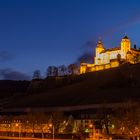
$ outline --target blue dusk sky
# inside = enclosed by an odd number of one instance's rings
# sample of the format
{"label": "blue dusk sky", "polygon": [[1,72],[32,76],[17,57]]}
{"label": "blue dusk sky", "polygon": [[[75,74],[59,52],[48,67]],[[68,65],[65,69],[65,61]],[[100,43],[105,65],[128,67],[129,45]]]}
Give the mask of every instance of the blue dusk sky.
{"label": "blue dusk sky", "polygon": [[[140,45],[140,0],[0,0],[0,79],[18,79],[22,80],[31,78],[33,73],[35,69],[40,69],[42,76],[44,76],[49,65],[53,65],[58,66],[63,64],[68,65],[68,64],[77,62],[78,57],[82,56],[86,52],[94,53],[95,46],[99,37],[101,37],[105,48],[108,48],[118,46],[123,36],[124,36],[126,32],[128,36],[133,44],[137,44],[138,48]],[[88,45],[90,41],[92,45]]]}

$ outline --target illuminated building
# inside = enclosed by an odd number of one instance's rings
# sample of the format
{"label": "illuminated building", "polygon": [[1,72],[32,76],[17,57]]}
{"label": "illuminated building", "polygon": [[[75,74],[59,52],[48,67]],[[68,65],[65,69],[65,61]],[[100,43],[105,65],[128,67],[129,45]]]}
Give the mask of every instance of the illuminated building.
{"label": "illuminated building", "polygon": [[139,62],[135,60],[140,56],[140,50],[135,48],[131,48],[131,43],[128,37],[126,35],[121,41],[120,46],[118,47],[107,49],[105,49],[101,40],[98,41],[95,51],[94,63],[93,64],[85,63],[81,63],[80,68],[80,74],[88,72],[97,71],[112,68],[120,66],[120,64],[126,62],[124,63],[129,63],[133,64]]}

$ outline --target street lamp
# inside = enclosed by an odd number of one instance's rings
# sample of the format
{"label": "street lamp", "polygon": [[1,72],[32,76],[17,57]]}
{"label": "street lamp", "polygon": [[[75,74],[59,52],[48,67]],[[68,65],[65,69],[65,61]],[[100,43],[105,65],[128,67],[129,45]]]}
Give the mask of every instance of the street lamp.
{"label": "street lamp", "polygon": [[20,124],[18,123],[14,124],[16,125],[17,128],[18,126],[19,136],[20,138]]}
{"label": "street lamp", "polygon": [[93,131],[91,131],[92,135],[92,139],[96,138],[95,137],[95,126],[93,124],[89,124],[89,128]]}
{"label": "street lamp", "polygon": [[93,124],[89,124],[89,127],[91,131],[90,133],[92,138],[93,138]]}
{"label": "street lamp", "polygon": [[54,140],[54,125],[53,124],[49,124],[49,127],[53,128],[52,129],[53,140]]}

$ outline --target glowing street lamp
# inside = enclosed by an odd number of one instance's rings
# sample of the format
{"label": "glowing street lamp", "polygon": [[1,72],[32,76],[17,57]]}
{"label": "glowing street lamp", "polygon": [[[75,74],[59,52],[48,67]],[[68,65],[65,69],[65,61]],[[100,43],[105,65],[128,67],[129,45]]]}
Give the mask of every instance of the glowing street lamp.
{"label": "glowing street lamp", "polygon": [[93,124],[89,124],[89,127],[91,131],[90,132],[90,137],[94,138],[93,137]]}
{"label": "glowing street lamp", "polygon": [[53,124],[49,124],[49,128],[50,126],[52,128],[53,140],[54,140],[54,125]]}
{"label": "glowing street lamp", "polygon": [[93,124],[89,124],[89,127],[92,128],[93,128]]}
{"label": "glowing street lamp", "polygon": [[16,123],[15,126],[18,127],[19,135],[20,138],[20,124],[18,123]]}

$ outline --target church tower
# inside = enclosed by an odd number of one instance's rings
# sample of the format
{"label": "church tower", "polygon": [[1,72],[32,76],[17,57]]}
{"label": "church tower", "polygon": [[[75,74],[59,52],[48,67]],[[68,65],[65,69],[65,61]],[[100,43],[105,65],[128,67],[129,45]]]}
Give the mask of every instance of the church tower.
{"label": "church tower", "polygon": [[128,37],[126,36],[122,39],[121,44],[121,53],[122,51],[121,56],[123,59],[127,59],[126,58],[127,55],[126,55],[129,50],[130,52],[131,44],[131,43]]}
{"label": "church tower", "polygon": [[99,40],[96,47],[96,55],[95,55],[97,58],[98,54],[100,54],[104,49],[104,48],[101,40]]}
{"label": "church tower", "polygon": [[95,52],[96,50],[95,54],[96,52],[95,56],[94,61],[96,65],[100,65],[101,64],[101,60],[100,53],[105,50],[104,48],[101,40],[99,40],[96,47]]}

